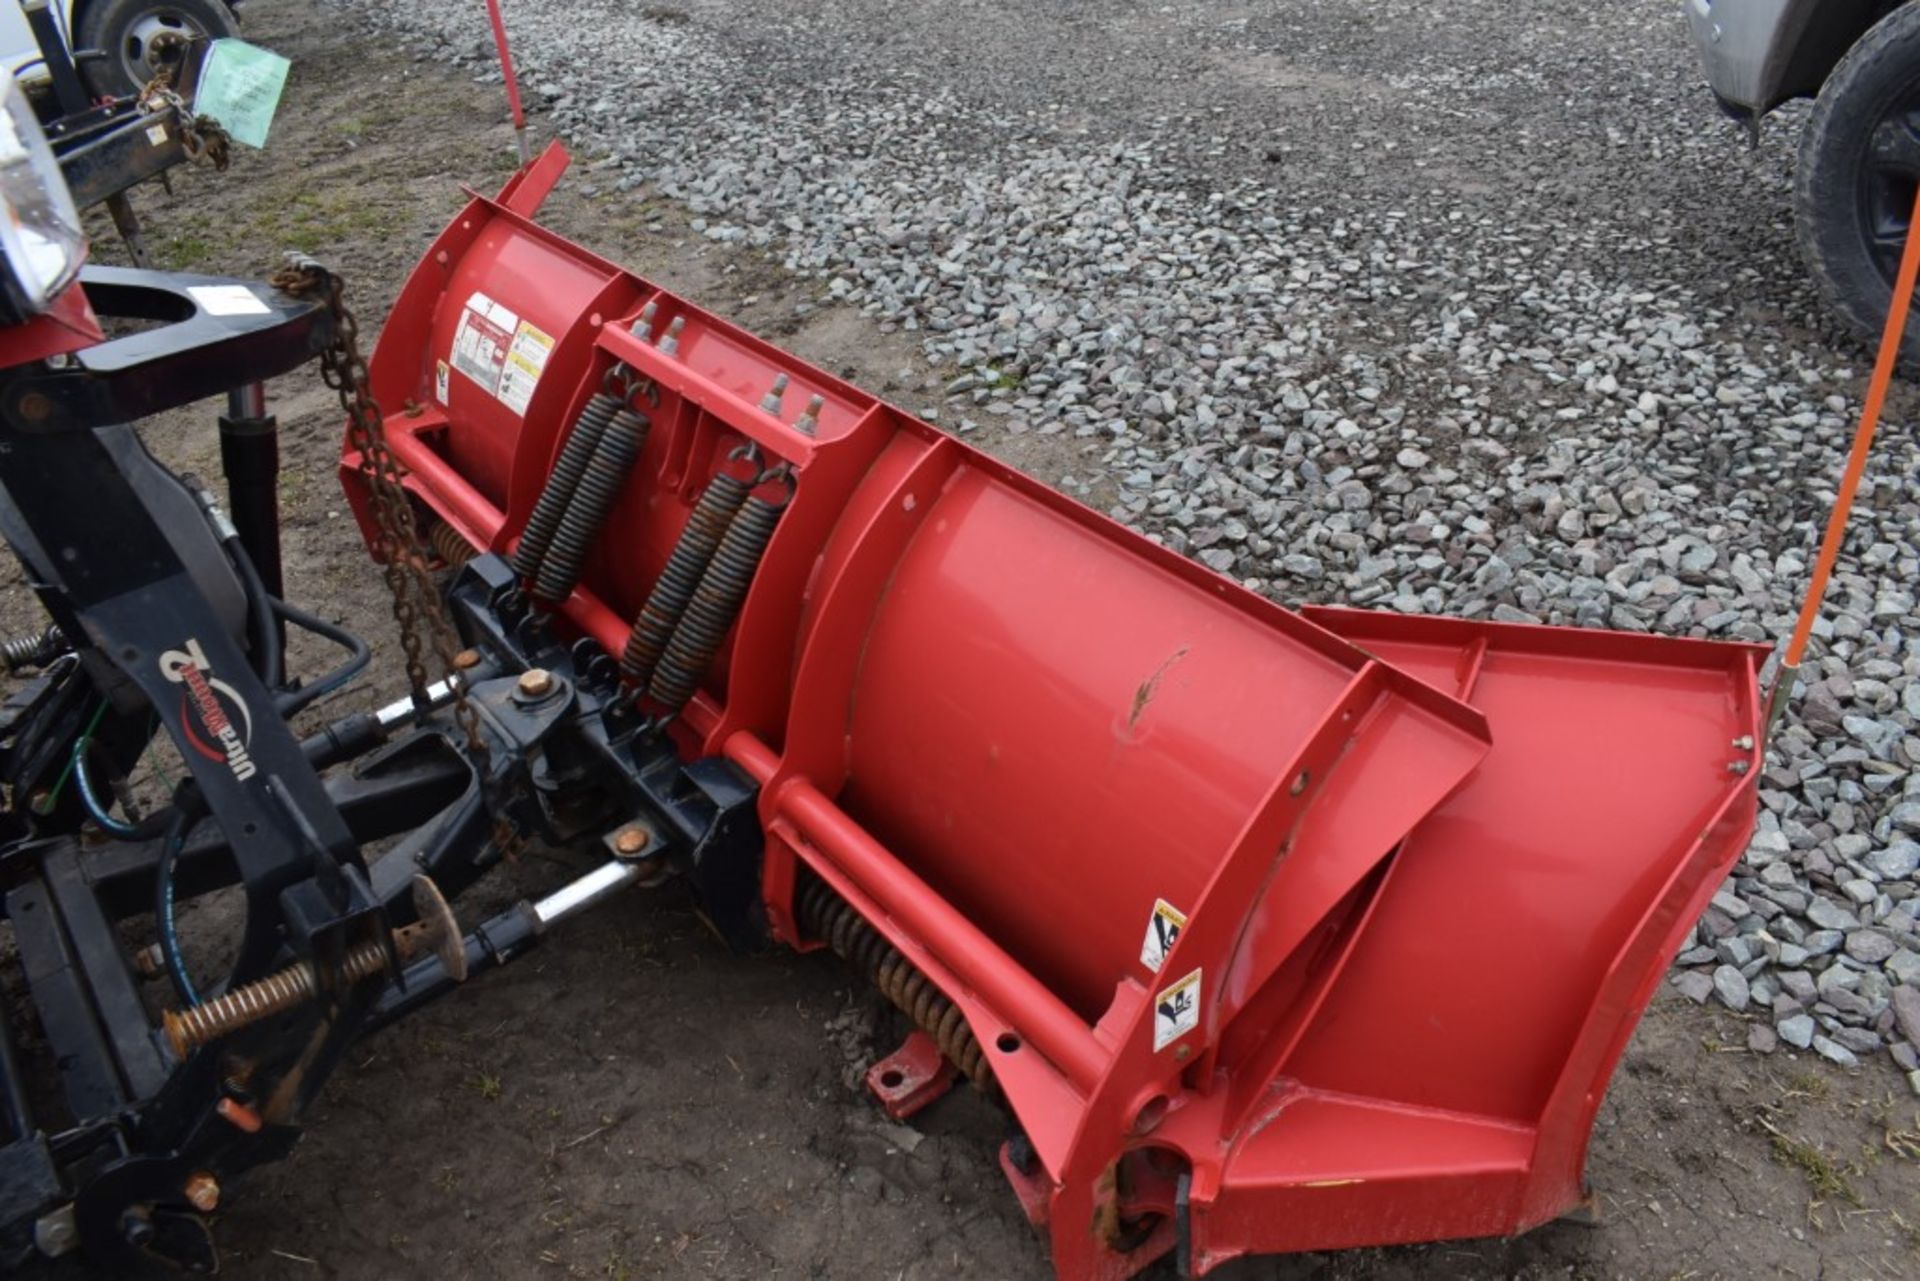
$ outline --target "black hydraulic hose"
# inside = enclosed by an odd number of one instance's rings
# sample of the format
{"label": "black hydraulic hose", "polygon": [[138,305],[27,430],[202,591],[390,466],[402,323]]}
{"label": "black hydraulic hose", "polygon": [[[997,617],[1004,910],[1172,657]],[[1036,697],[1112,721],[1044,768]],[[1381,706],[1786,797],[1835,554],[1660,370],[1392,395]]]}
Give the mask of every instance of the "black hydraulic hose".
{"label": "black hydraulic hose", "polygon": [[88,761],[93,739],[84,734],[75,744],[72,755],[71,768],[83,807],[99,829],[115,839],[127,841],[147,841],[162,833],[171,820],[171,807],[155,811],[134,824],[115,819],[109,811],[109,799],[98,792],[92,780]]}
{"label": "black hydraulic hose", "polygon": [[163,841],[162,853],[156,870],[155,886],[156,902],[155,907],[156,927],[165,967],[180,999],[189,1006],[199,1005],[200,1000],[187,970],[175,927],[174,909],[175,903],[174,880],[178,859],[188,834],[199,815],[203,802],[197,789],[183,786],[181,795],[177,796]]}
{"label": "black hydraulic hose", "polygon": [[304,630],[334,642],[349,651],[348,659],[330,672],[299,689],[277,696],[277,708],[283,716],[289,716],[320,698],[341,688],[366,668],[370,660],[370,647],[362,638],[344,628],[276,598],[270,598],[274,615]]}
{"label": "black hydraulic hose", "polygon": [[250,555],[236,536],[226,541],[226,550],[240,577],[248,602],[248,624],[250,644],[256,673],[270,689],[276,689],[285,683],[284,639],[274,620],[276,600],[268,591]]}

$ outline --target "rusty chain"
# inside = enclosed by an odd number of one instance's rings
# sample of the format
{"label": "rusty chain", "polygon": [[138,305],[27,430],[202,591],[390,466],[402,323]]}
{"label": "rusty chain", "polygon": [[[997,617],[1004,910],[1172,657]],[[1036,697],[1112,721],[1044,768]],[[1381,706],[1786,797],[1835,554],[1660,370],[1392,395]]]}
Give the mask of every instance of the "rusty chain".
{"label": "rusty chain", "polygon": [[306,255],[288,254],[286,265],[271,277],[273,286],[293,296],[324,299],[335,324],[334,337],[320,356],[323,381],[336,392],[348,419],[348,439],[358,454],[358,469],[367,486],[369,505],[377,527],[376,550],[390,594],[409,681],[416,703],[425,704],[428,679],[423,652],[428,639],[442,664],[453,695],[454,717],[465,733],[469,750],[483,758],[488,750],[455,658],[461,648],[429,569],[430,556],[418,527],[413,506],[402,484],[402,470],[387,441],[383,415],[369,388],[367,367],[357,345],[357,321],[344,300],[344,285],[340,277]]}
{"label": "rusty chain", "polygon": [[179,93],[172,88],[173,72],[164,71],[145,86],[138,96],[137,109],[144,114],[156,114],[171,108],[174,112],[184,155],[193,163],[210,165],[217,171],[225,171],[229,166],[231,155],[231,139],[226,129],[211,116],[195,114]]}

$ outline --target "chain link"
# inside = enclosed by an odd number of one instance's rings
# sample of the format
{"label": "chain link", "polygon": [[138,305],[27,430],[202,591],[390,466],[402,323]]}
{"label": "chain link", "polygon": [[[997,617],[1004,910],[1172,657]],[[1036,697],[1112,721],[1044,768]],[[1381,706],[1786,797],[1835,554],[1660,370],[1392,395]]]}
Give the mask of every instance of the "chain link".
{"label": "chain link", "polygon": [[170,108],[174,111],[184,154],[194,163],[211,165],[216,171],[225,171],[229,166],[231,155],[231,139],[226,129],[215,119],[206,115],[195,115],[181,95],[172,88],[173,72],[169,70],[158,75],[143,88],[137,100],[137,109],[144,114],[156,114]]}
{"label": "chain link", "polygon": [[430,641],[453,690],[453,711],[472,753],[483,758],[488,750],[455,660],[461,647],[429,569],[430,555],[419,531],[413,505],[402,484],[403,470],[388,445],[382,412],[371,394],[366,364],[358,349],[357,321],[344,300],[344,284],[338,276],[305,255],[289,254],[287,264],[270,279],[275,287],[293,296],[324,299],[335,322],[335,334],[320,358],[323,381],[336,392],[348,420],[348,439],[359,455],[358,469],[366,485],[377,532],[375,548],[392,601],[408,678],[415,699],[424,704],[429,683],[423,650]]}

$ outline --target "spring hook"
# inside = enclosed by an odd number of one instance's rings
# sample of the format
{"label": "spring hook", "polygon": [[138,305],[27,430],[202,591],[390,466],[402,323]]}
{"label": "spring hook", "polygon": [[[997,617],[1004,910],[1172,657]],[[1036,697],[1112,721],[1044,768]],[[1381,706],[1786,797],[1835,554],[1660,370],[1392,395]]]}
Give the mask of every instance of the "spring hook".
{"label": "spring hook", "polygon": [[635,371],[623,361],[617,361],[608,368],[602,380],[602,393],[624,402],[631,393],[635,380]]}

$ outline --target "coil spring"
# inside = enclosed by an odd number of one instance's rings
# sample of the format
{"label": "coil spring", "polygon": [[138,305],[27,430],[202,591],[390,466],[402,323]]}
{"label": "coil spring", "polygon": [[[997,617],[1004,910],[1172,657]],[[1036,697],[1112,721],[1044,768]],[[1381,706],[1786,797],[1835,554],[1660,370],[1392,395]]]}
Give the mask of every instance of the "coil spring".
{"label": "coil spring", "polygon": [[675,632],[687,604],[698,587],[724,535],[750,493],[753,482],[722,471],[712,477],[685,524],[665,566],[635,621],[621,659],[622,674],[636,689],[646,689]]}
{"label": "coil spring", "polygon": [[823,881],[809,876],[795,892],[796,920],[807,933],[824,942],[880,991],[935,1042],[943,1055],[981,1090],[990,1092],[994,1086],[991,1064],[960,1010],[930,979],[870,926]]}
{"label": "coil spring", "polygon": [[[164,1030],[176,1052],[182,1059],[199,1047],[252,1024],[294,1008],[316,998],[319,988],[313,963],[304,960],[288,968],[198,1005],[179,1011],[167,1010],[163,1016]],[[351,985],[387,969],[387,952],[379,941],[369,941],[348,952],[339,972],[344,985]]]}
{"label": "coil spring", "polygon": [[584,560],[629,471],[643,449],[650,424],[650,419],[627,405],[620,406],[608,421],[578,480],[536,574],[533,589],[535,599],[552,604],[565,601],[577,583]]}
{"label": "coil spring", "polygon": [[428,540],[433,553],[449,568],[458,568],[477,556],[477,550],[449,524],[443,521],[434,521],[429,531]]}
{"label": "coil spring", "polygon": [[578,415],[524,529],[511,563],[514,570],[523,580],[534,580],[583,473],[609,423],[622,404],[620,398],[603,391],[592,396]]}
{"label": "coil spring", "polygon": [[64,635],[58,625],[50,623],[43,631],[9,638],[0,643],[0,659],[9,671],[17,671],[23,668],[43,665],[64,646]]}
{"label": "coil spring", "polygon": [[775,503],[750,495],[732,519],[679,620],[653,674],[647,691],[650,697],[672,715],[684,706],[706,673],[739,612],[784,509],[784,501]]}

